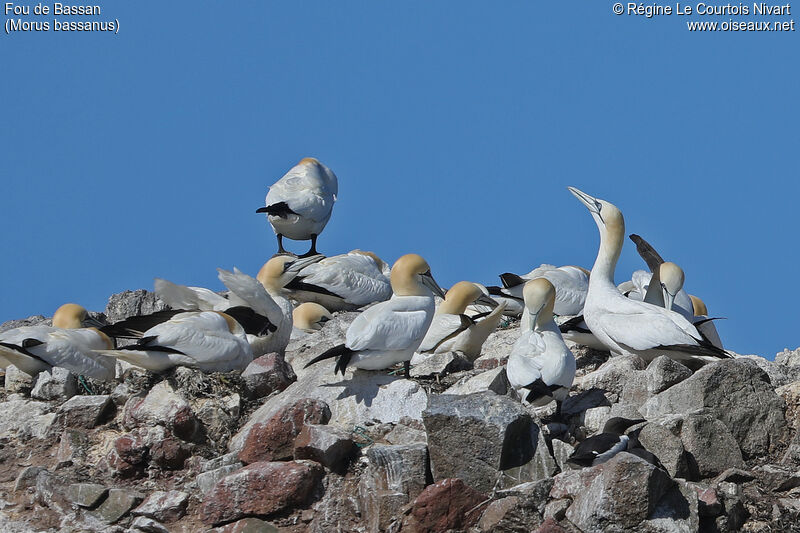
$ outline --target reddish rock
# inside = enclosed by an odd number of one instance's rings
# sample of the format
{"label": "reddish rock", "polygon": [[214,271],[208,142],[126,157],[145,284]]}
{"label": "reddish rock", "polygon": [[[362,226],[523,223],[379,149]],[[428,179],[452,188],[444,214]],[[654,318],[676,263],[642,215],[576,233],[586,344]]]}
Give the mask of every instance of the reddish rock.
{"label": "reddish rock", "polygon": [[466,529],[478,522],[485,507],[482,502],[488,504],[487,497],[466,484],[460,479],[448,478],[428,486],[415,500],[412,510],[412,517],[418,533],[427,533],[444,532],[451,529]]}
{"label": "reddish rock", "polygon": [[133,434],[125,434],[115,440],[112,448],[107,457],[108,464],[116,474],[122,477],[132,477],[142,472],[144,468],[148,453],[148,449],[141,437]]}
{"label": "reddish rock", "polygon": [[291,366],[285,360],[283,356],[277,353],[269,353],[253,360],[241,374],[245,387],[245,395],[251,399],[265,397],[276,391],[282,391],[297,379]]}
{"label": "reddish rock", "polygon": [[289,462],[256,462],[221,479],[206,497],[200,509],[201,520],[206,524],[213,525],[228,522],[249,516],[263,516],[305,504],[324,475],[324,468],[317,463],[308,461],[291,461]]}
{"label": "reddish rock", "polygon": [[239,459],[246,464],[262,461],[271,461],[291,458],[293,453],[295,439],[300,433],[305,425],[327,423],[331,415],[330,409],[326,403],[312,399],[302,399],[292,405],[283,408],[263,424],[254,424],[249,432],[239,455]]}
{"label": "reddish rock", "polygon": [[552,518],[547,518],[538,529],[536,529],[534,533],[567,533],[565,529],[559,525],[557,521]]}
{"label": "reddish rock", "polygon": [[169,469],[173,470],[182,469],[186,460],[191,454],[190,450],[179,439],[168,437],[153,444],[150,449],[151,462],[163,469]]}
{"label": "reddish rock", "polygon": [[294,458],[314,460],[331,470],[338,473],[344,473],[347,469],[350,459],[356,455],[358,448],[348,433],[341,429],[324,425],[305,425],[294,442]]}
{"label": "reddish rock", "polygon": [[714,488],[695,485],[693,487],[697,493],[699,506],[698,509],[700,517],[713,517],[721,515],[724,509],[724,506],[717,491]]}

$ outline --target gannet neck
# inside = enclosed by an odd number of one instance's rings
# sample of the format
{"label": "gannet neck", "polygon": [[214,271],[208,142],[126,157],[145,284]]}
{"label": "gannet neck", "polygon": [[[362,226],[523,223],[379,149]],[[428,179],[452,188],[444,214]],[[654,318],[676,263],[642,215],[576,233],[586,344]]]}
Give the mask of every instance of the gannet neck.
{"label": "gannet neck", "polygon": [[598,215],[594,215],[601,237],[597,258],[592,269],[589,281],[590,285],[600,283],[604,285],[610,284],[614,287],[614,274],[616,265],[620,256],[624,241],[625,229],[624,219],[621,212],[614,205],[603,202],[604,208],[602,213],[603,218],[598,221]]}

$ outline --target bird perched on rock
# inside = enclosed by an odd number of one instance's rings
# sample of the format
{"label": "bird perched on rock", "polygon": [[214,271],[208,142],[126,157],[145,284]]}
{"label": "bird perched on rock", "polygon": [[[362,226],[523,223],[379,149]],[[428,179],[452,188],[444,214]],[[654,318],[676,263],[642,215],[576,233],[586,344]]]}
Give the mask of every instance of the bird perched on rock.
{"label": "bird perched on rock", "polygon": [[277,237],[279,254],[287,253],[283,246],[282,239],[286,237],[293,240],[312,240],[311,248],[304,256],[316,255],[316,239],[329,221],[338,192],[338,181],[336,176],[331,170],[314,158],[304,158],[278,181],[270,187],[265,200],[265,206],[258,209],[256,213],[265,213]]}
{"label": "bird perched on rock", "polygon": [[388,300],[392,295],[392,289],[386,264],[375,253],[358,250],[354,250],[345,254],[325,258],[309,264],[300,270],[295,278],[286,285],[291,298],[299,302],[316,302],[330,311],[354,310],[372,303]]}
{"label": "bird perched on rock", "polygon": [[428,263],[418,254],[407,254],[397,260],[391,270],[391,285],[394,297],[370,307],[356,317],[346,332],[346,342],[327,351],[310,361],[306,367],[323,360],[336,357],[335,371],[343,374],[348,365],[361,369],[372,370],[384,369],[403,361],[408,376],[410,360],[422,341],[433,319],[435,307],[434,294],[444,298],[443,292],[433,278]]}
{"label": "bird perched on rock", "polygon": [[3,367],[12,364],[22,371],[34,376],[55,366],[65,368],[76,374],[102,380],[109,380],[115,378],[115,361],[105,356],[96,354],[92,350],[113,348],[113,343],[110,338],[98,329],[102,324],[88,315],[86,309],[76,304],[69,303],[63,305],[56,310],[52,320],[53,327],[43,325],[25,326],[0,333],[0,363],[4,362]]}
{"label": "bird perched on rock", "polygon": [[[482,291],[482,287],[474,283],[462,281],[457,283],[446,293],[444,302],[437,309],[430,327],[413,359],[412,364],[420,362],[432,354],[456,351],[463,353],[468,359],[473,360],[480,355],[482,346],[490,334],[496,329],[503,317],[503,312],[506,306],[505,302],[499,304]],[[464,314],[467,306],[474,303],[488,306],[494,309],[487,314],[470,317]]]}
{"label": "bird perched on rock", "polygon": [[118,358],[136,366],[159,372],[164,371],[176,366],[185,366],[208,372],[224,372],[243,369],[253,360],[253,353],[244,330],[238,321],[226,313],[218,311],[189,311],[176,314],[166,321],[146,330],[135,344],[116,349],[95,350],[100,354]]}
{"label": "bird perched on rock", "polygon": [[553,318],[553,310],[556,294],[556,290],[550,281],[544,278],[538,278],[525,284],[523,294],[526,308],[530,316],[529,326],[522,330],[520,337],[513,346],[506,369],[509,382],[524,402],[539,406],[544,405],[555,399],[557,403],[556,416],[560,415],[561,402],[567,397],[575,376],[576,364],[574,356],[562,339],[560,331]]}
{"label": "bird perched on rock", "polygon": [[617,207],[606,201],[595,198],[570,186],[569,191],[587,207],[595,221],[601,237],[597,258],[591,272],[588,292],[584,308],[584,319],[590,331],[614,354],[637,355],[648,361],[662,354],[676,360],[697,365],[732,356],[704,339],[695,326],[678,313],[653,305],[624,297],[614,283],[614,272],[623,244],[625,228],[623,215]]}
{"label": "bird perched on rock", "polygon": [[638,430],[625,434],[627,429],[637,424],[644,423],[645,419],[627,419],[620,417],[613,417],[606,422],[601,433],[590,437],[581,442],[567,460],[567,464],[574,468],[581,468],[599,465],[610,460],[621,451],[626,451],[639,457],[662,469],[664,469],[657,457],[643,447],[638,439]]}

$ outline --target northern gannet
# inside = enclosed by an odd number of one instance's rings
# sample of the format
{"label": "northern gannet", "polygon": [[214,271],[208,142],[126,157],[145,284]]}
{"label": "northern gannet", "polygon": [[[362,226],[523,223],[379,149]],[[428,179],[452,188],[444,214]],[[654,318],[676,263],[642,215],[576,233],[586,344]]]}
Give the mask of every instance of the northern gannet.
{"label": "northern gannet", "polygon": [[[436,310],[432,323],[411,362],[417,364],[432,354],[456,351],[463,353],[469,360],[474,360],[480,355],[482,346],[490,334],[496,329],[503,317],[505,303],[498,304],[482,291],[482,287],[474,283],[463,281],[457,283],[446,292],[445,299]],[[467,306],[475,303],[495,308],[483,316],[479,315],[470,317],[465,314]]]}
{"label": "northern gannet", "polygon": [[622,451],[627,451],[644,459],[658,467],[663,468],[658,460],[654,455],[643,448],[635,434],[626,435],[625,431],[632,426],[644,422],[644,419],[631,420],[619,417],[610,418],[605,424],[602,433],[590,437],[579,443],[566,462],[574,468],[581,468],[599,465],[608,461]]}
{"label": "northern gannet", "polygon": [[140,339],[134,344],[117,349],[94,350],[100,354],[118,358],[132,364],[152,371],[161,372],[176,366],[186,366],[208,372],[224,372],[243,369],[253,360],[253,353],[243,328],[234,318],[224,312],[214,311],[192,311],[178,313],[168,320],[145,331]]}
{"label": "northern gannet", "polygon": [[552,283],[543,277],[525,283],[523,293],[526,309],[530,315],[529,327],[521,330],[521,336],[514,344],[506,368],[508,380],[523,402],[538,406],[544,405],[555,399],[557,403],[557,416],[560,412],[561,402],[567,397],[575,376],[576,364],[574,356],[564,342],[560,332],[553,318],[554,305],[557,292]]}
{"label": "northern gannet", "polygon": [[375,253],[358,250],[354,250],[345,254],[325,258],[317,262],[310,264],[298,272],[297,276],[287,285],[291,298],[299,302],[313,302],[318,303],[330,311],[354,310],[372,303],[388,300],[392,295],[392,289],[389,277],[389,268]]}
{"label": "northern gannet", "polygon": [[706,362],[731,357],[728,353],[714,346],[702,337],[696,328],[680,314],[657,306],[627,298],[620,293],[613,281],[615,267],[622,248],[625,230],[624,219],[620,210],[609,202],[595,198],[577,189],[569,187],[570,192],[578,198],[589,210],[596,223],[600,233],[600,246],[589,283],[589,288],[584,309],[584,319],[591,332],[614,354],[638,355],[648,361],[662,354],[680,361]]}
{"label": "northern gannet", "polygon": [[[523,297],[522,293],[524,284],[528,281],[539,278],[544,278],[551,282],[556,289],[556,297],[554,313],[560,316],[572,316],[579,315],[582,311],[588,289],[589,272],[583,268],[571,265],[556,267],[552,265],[543,264],[524,275],[518,275],[510,273],[505,273],[500,276],[503,285],[503,289],[492,288],[493,295],[515,299],[522,304]],[[524,313],[524,304],[520,308],[520,313]]]}
{"label": "northern gannet", "polygon": [[711,343],[721,349],[723,349],[723,344],[716,328],[713,322],[714,319],[708,317],[708,311],[705,303],[698,297],[693,295],[689,295],[691,300],[694,317],[693,322],[698,331]]}
{"label": "northern gannet", "polygon": [[434,294],[444,298],[444,293],[432,277],[428,263],[418,254],[407,254],[398,259],[392,268],[390,277],[393,294],[392,298],[368,308],[356,317],[346,332],[346,342],[331,349],[310,361],[305,367],[325,359],[336,357],[335,371],[343,374],[348,365],[361,369],[372,370],[384,369],[400,362],[404,362],[407,378],[411,358],[420,345],[432,321],[435,309]]}
{"label": "northern gannet", "polygon": [[259,208],[256,213],[265,213],[277,237],[278,243],[278,253],[287,253],[282,244],[283,236],[295,240],[312,240],[311,247],[305,256],[316,255],[316,240],[330,218],[338,192],[338,181],[336,176],[331,170],[314,158],[304,158],[284,176],[270,187],[265,200],[265,207]]}
{"label": "northern gannet", "polygon": [[4,360],[30,375],[35,375],[56,366],[65,368],[76,374],[102,380],[109,380],[115,377],[115,360],[96,354],[92,350],[113,348],[113,343],[109,337],[98,329],[101,324],[89,316],[84,308],[76,304],[63,304],[56,311],[52,320],[53,327],[43,325],[25,326],[0,333],[0,360]]}
{"label": "northern gannet", "polygon": [[321,305],[311,302],[306,302],[295,308],[293,312],[293,320],[295,328],[308,333],[322,329],[325,323],[333,318],[332,314]]}

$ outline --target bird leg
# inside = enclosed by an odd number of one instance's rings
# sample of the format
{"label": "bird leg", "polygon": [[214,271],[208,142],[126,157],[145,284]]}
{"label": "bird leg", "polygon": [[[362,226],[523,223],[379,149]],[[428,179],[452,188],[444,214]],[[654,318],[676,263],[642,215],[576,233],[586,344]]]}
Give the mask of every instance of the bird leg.
{"label": "bird leg", "polygon": [[278,249],[278,254],[284,254],[288,253],[284,248],[282,243],[283,235],[279,233],[277,233]]}
{"label": "bird leg", "polygon": [[310,250],[305,254],[299,256],[299,258],[303,258],[313,256],[318,254],[317,250],[316,249],[316,240],[318,236],[319,235],[313,234],[311,236],[311,240],[312,242]]}
{"label": "bird leg", "polygon": [[410,378],[410,361],[404,361],[404,368],[406,380]]}

